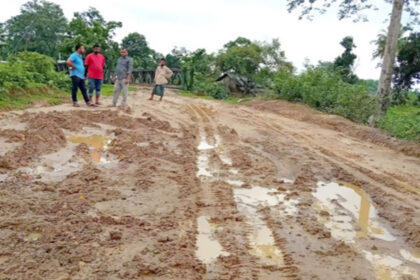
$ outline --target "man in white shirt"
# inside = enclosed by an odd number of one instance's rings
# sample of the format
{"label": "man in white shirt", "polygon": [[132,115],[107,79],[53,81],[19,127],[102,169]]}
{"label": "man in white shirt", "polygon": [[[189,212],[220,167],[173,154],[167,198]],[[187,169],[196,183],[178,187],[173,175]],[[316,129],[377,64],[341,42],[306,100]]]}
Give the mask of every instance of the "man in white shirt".
{"label": "man in white shirt", "polygon": [[151,96],[148,100],[153,100],[155,94],[156,95],[160,96],[159,102],[160,101],[162,101],[164,93],[164,85],[168,84],[168,80],[169,80],[173,73],[171,69],[166,66],[166,60],[162,58],[155,72],[155,80],[154,78],[155,84]]}

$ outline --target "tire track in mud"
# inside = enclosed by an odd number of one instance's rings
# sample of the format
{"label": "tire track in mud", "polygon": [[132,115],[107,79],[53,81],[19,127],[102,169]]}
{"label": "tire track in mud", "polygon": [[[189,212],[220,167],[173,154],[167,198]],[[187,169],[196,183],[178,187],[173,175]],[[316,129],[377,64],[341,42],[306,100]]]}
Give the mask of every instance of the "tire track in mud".
{"label": "tire track in mud", "polygon": [[[237,272],[237,279],[292,279],[296,278],[296,267],[293,267],[291,259],[283,254],[277,238],[272,239],[272,245],[262,245],[268,240],[261,240],[261,238],[271,238],[272,233],[267,232],[268,228],[266,227],[265,222],[255,217],[259,215],[255,212],[253,215],[253,221],[249,221],[250,217],[249,214],[257,210],[257,205],[247,205],[242,201],[240,193],[235,195],[235,192],[246,189],[238,188],[243,184],[236,180],[230,180],[231,171],[237,171],[232,167],[234,164],[227,154],[226,147],[222,142],[222,138],[217,132],[219,128],[214,120],[214,112],[211,107],[196,105],[189,105],[187,106],[198,118],[198,122],[202,121],[203,124],[200,129],[200,133],[202,138],[201,143],[211,141],[214,151],[212,149],[211,158],[216,169],[212,176],[215,177],[216,185],[210,183],[206,180],[202,181],[203,195],[207,198],[215,193],[209,194],[207,188],[220,189],[216,191],[215,200],[220,204],[230,200],[229,205],[221,205],[215,206],[216,210],[216,221],[223,221],[224,226],[229,229],[226,234],[222,234],[218,235],[220,242],[225,248],[229,248],[227,251],[235,257],[239,263],[246,268],[247,273],[240,271]],[[208,208],[202,212],[209,212]],[[236,218],[230,217],[234,213]],[[242,142],[237,146],[243,146]],[[235,232],[231,232],[234,228]]]}
{"label": "tire track in mud", "polygon": [[[378,190],[381,184],[389,184],[387,176],[383,178],[378,174],[370,170],[357,165],[333,152],[322,147],[306,136],[298,134],[290,129],[283,126],[262,120],[260,120],[259,125],[276,133],[292,140],[311,151],[331,165],[338,169],[339,173],[336,176],[344,178],[349,182],[357,182],[362,186],[362,181],[373,183]],[[415,268],[407,267],[395,267],[396,271],[388,270],[390,268],[384,268],[387,266],[392,267],[401,260],[390,258],[389,259],[390,264],[383,260],[389,257],[386,257],[372,254],[360,248],[356,249],[362,254],[362,251],[368,261],[374,265],[378,279],[392,279],[390,278],[383,278],[385,274],[394,275],[392,277],[406,273],[409,275],[416,275]],[[407,192],[400,193],[396,192],[396,180],[391,185],[392,196],[400,200],[403,204],[403,199],[402,195],[407,195]],[[272,213],[265,217],[272,221],[268,224],[272,224],[276,222],[270,217],[276,216]],[[409,239],[413,237],[411,233],[407,237],[407,241],[416,243],[416,239]],[[385,215],[385,219],[389,223],[388,219],[390,218]],[[391,222],[396,220],[391,216]],[[379,199],[379,205],[382,205],[381,200]],[[391,250],[398,249],[398,244],[397,247]],[[266,158],[272,158],[271,154],[270,156]],[[386,247],[389,245],[382,244]],[[411,207],[415,207],[414,203]],[[378,199],[373,199],[377,201]]]}

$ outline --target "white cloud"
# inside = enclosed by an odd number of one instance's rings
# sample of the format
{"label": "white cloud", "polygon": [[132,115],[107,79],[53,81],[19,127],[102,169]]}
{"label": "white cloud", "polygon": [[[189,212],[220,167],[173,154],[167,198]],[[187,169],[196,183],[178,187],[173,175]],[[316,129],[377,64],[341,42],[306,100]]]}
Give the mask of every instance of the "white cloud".
{"label": "white cloud", "polygon": [[[248,37],[253,40],[268,40],[279,37],[280,41],[288,59],[301,69],[306,57],[312,63],[316,63],[320,60],[331,61],[343,51],[339,43],[344,36],[350,35],[354,37],[357,47],[355,51],[358,57],[356,72],[360,77],[377,79],[380,71],[375,67],[378,61],[372,61],[372,54],[374,47],[371,42],[382,29],[386,29],[387,24],[382,21],[387,18],[391,6],[381,4],[381,11],[374,13],[370,13],[370,21],[365,23],[354,23],[350,20],[339,21],[334,11],[322,15],[316,16],[312,22],[305,20],[299,21],[297,13],[288,14],[285,4],[274,0],[256,1],[248,0],[215,0],[211,1],[181,0],[176,1],[166,0],[154,1],[146,0],[124,0],[114,1],[92,0],[51,0],[61,5],[66,15],[70,19],[75,11],[84,11],[90,6],[97,7],[107,20],[115,20],[123,22],[123,28],[117,31],[116,39],[119,41],[130,32],[139,32],[145,35],[151,47],[162,53],[167,53],[175,46],[184,46],[188,49],[206,48],[210,52],[218,51],[226,42],[240,36]],[[27,1],[6,1],[0,12],[0,21],[6,20],[19,12],[19,7]]]}

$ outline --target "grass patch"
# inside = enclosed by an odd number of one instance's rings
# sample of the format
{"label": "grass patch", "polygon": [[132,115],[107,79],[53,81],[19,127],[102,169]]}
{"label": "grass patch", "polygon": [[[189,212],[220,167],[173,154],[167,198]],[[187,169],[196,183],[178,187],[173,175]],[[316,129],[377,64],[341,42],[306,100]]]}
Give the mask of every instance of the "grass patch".
{"label": "grass patch", "polygon": [[399,106],[396,106],[389,109],[385,117],[379,121],[379,127],[397,137],[409,140],[413,140],[420,141],[420,107],[409,105],[403,105]]}
{"label": "grass patch", "polygon": [[[114,85],[112,84],[103,84],[101,90],[101,95],[104,96],[112,96],[113,94],[114,89]],[[129,92],[133,92],[139,90],[134,86],[129,86]]]}
{"label": "grass patch", "polygon": [[57,89],[51,88],[44,86],[36,85],[32,87],[14,91],[0,95],[0,111],[4,110],[23,109],[27,108],[37,103],[44,103],[47,105],[57,105],[62,103],[64,99],[68,97],[66,93]]}

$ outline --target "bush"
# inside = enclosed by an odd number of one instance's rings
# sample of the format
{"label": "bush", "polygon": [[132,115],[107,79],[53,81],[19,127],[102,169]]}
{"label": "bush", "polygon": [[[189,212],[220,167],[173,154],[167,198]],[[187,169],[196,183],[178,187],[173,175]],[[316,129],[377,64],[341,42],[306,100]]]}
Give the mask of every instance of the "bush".
{"label": "bush", "polygon": [[229,97],[229,91],[227,87],[223,84],[217,82],[210,78],[199,78],[201,79],[197,79],[194,89],[195,92],[202,92],[209,96],[211,96],[216,99],[225,99]]}
{"label": "bush", "polygon": [[367,85],[359,84],[349,84],[341,80],[340,74],[324,67],[319,67],[315,68],[309,68],[303,73],[297,76],[287,71],[282,71],[277,74],[274,80],[275,90],[279,98],[281,98],[296,102],[303,102],[317,109],[330,113],[340,115],[360,123],[367,123],[369,117],[376,112],[377,104],[377,99],[369,93],[369,89]]}
{"label": "bush", "polygon": [[418,107],[407,105],[400,106],[396,106],[388,109],[387,113],[379,122],[379,127],[389,132],[393,135],[398,137],[407,139],[420,141],[420,108]]}
{"label": "bush", "polygon": [[0,76],[2,77],[0,81],[0,93],[4,94],[17,90],[24,89],[32,84],[43,84],[54,88],[67,89],[70,83],[69,77],[64,73],[59,73],[54,70],[54,62],[52,58],[38,53],[28,52],[24,52],[9,56],[7,62],[0,64]]}

